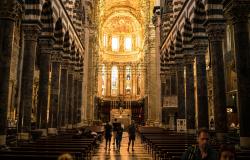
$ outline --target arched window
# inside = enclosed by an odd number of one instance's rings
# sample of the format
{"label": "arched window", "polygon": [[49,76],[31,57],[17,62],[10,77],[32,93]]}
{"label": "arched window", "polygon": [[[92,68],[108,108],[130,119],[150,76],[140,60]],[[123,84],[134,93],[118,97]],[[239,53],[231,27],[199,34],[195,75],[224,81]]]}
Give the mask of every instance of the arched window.
{"label": "arched window", "polygon": [[131,51],[132,49],[132,41],[131,37],[125,37],[124,43],[125,49],[125,51]]}
{"label": "arched window", "polygon": [[126,66],[126,77],[125,88],[126,94],[130,94],[131,92],[131,78],[132,74],[131,73],[131,67],[130,66]]}
{"label": "arched window", "polygon": [[118,51],[119,49],[119,38],[115,36],[113,37],[112,38],[112,51]]}
{"label": "arched window", "polygon": [[112,68],[112,72],[111,87],[111,95],[117,95],[118,91],[118,70],[117,66],[113,66]]}
{"label": "arched window", "polygon": [[106,69],[104,63],[102,66],[102,96],[104,96],[106,92]]}

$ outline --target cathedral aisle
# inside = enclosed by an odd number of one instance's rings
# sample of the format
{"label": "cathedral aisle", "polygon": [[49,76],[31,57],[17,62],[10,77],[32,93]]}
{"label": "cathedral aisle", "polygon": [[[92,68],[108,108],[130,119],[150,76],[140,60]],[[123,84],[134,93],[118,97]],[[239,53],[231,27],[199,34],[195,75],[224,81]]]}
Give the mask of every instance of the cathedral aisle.
{"label": "cathedral aisle", "polygon": [[105,138],[99,146],[94,153],[92,157],[92,160],[153,160],[152,156],[149,154],[148,154],[143,145],[142,143],[141,145],[141,141],[139,136],[137,136],[135,142],[134,151],[132,151],[132,146],[131,144],[129,153],[127,150],[128,144],[128,133],[126,132],[123,133],[123,138],[121,144],[120,152],[116,152],[114,145],[112,145],[113,141],[113,136],[112,138],[111,149],[110,151],[106,150],[105,149]]}

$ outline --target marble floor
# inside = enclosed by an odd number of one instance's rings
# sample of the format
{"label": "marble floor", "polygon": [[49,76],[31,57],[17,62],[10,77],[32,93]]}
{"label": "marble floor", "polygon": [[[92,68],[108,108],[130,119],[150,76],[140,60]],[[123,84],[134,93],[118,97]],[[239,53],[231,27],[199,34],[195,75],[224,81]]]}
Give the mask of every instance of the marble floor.
{"label": "marble floor", "polygon": [[132,151],[132,146],[131,144],[129,153],[127,150],[128,144],[128,136],[127,132],[124,132],[121,144],[120,152],[117,152],[116,149],[113,144],[113,138],[112,136],[111,145],[111,150],[109,151],[105,149],[105,138],[93,154],[92,159],[93,160],[153,160],[152,156],[149,154],[147,152],[144,147],[141,143],[140,137],[136,137],[134,149],[134,151]]}

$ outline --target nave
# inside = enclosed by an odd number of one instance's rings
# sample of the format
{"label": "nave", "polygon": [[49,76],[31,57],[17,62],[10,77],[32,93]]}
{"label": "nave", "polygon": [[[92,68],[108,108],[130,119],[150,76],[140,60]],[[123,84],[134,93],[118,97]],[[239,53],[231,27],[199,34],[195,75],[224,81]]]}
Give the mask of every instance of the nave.
{"label": "nave", "polygon": [[152,156],[149,154],[145,148],[145,147],[141,142],[141,140],[139,136],[137,135],[135,142],[134,149],[134,151],[132,151],[132,144],[130,147],[129,153],[127,150],[129,138],[128,137],[128,133],[126,132],[124,132],[121,144],[120,152],[117,152],[115,146],[113,143],[114,141],[112,136],[111,145],[111,150],[109,151],[105,149],[105,140],[103,140],[99,147],[97,149],[94,153],[92,157],[92,160],[153,160]]}
{"label": "nave", "polygon": [[[57,135],[51,135],[47,137],[38,137],[39,135],[33,134],[32,140],[28,142],[23,142],[13,143],[8,142],[8,147],[0,149],[0,160],[16,160],[20,159],[31,160],[39,160],[43,159],[50,160],[63,160],[58,158],[66,153],[71,155],[71,159],[67,160],[155,160],[179,160],[188,147],[197,143],[196,134],[179,133],[167,130],[157,127],[139,127],[136,138],[134,149],[133,152],[131,146],[129,152],[127,151],[128,143],[128,133],[124,131],[120,152],[117,152],[113,144],[111,144],[111,150],[109,151],[105,149],[105,140],[103,136],[104,131],[102,126],[87,126],[89,127],[78,129],[70,129],[61,132]],[[227,138],[224,142],[220,142],[210,133],[210,146],[218,153],[221,145],[222,144],[230,144],[236,147],[236,160],[250,160],[250,150],[244,149],[238,149],[239,141],[232,136]],[[99,136],[92,136],[91,132],[96,132]],[[113,143],[113,138],[111,142]]]}

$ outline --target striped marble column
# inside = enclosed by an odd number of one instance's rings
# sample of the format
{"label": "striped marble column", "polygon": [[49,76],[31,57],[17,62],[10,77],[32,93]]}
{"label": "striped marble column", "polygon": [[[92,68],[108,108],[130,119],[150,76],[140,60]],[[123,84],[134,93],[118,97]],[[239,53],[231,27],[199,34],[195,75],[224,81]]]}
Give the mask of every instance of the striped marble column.
{"label": "striped marble column", "polygon": [[73,58],[75,57],[73,57],[75,53],[75,45],[73,41],[71,48],[70,56],[71,58],[69,66],[68,79],[68,100],[69,104],[67,112],[68,116],[68,128],[72,128],[73,126],[73,118],[74,114],[73,116],[74,106],[74,79],[76,78],[74,74],[74,69]]}
{"label": "striped marble column", "polygon": [[40,51],[39,62],[40,63],[39,68],[40,69],[39,80],[38,100],[37,113],[37,125],[38,129],[40,129],[44,131],[44,135],[46,135],[48,124],[47,118],[47,113],[49,97],[49,89],[50,81],[49,77],[51,64],[51,55],[53,44],[53,39],[51,39],[40,37],[39,40]]}
{"label": "striped marble column", "polygon": [[51,57],[51,53],[53,49],[54,42],[53,27],[53,19],[52,15],[53,13],[51,3],[50,1],[46,1],[43,6],[41,14],[41,19],[42,27],[41,34],[39,37],[39,45],[40,53],[38,61],[39,59],[39,86],[38,95],[37,116],[37,125],[38,129],[43,131],[43,135],[46,136],[47,134],[48,121],[47,120],[47,112],[49,101],[49,89],[50,81],[49,76],[50,78]]}
{"label": "striped marble column", "polygon": [[63,39],[62,22],[61,18],[59,18],[56,23],[55,32],[54,34],[55,38],[54,50],[51,55],[51,84],[50,99],[49,116],[49,120],[48,133],[51,134],[57,134],[57,128],[61,127],[60,126],[59,120],[60,110],[59,105],[60,107],[60,83],[61,65],[63,50]]}
{"label": "striped marble column", "polygon": [[195,3],[194,14],[193,21],[192,19],[193,27],[193,32],[192,43],[194,47],[195,60],[196,78],[196,85],[195,83],[196,89],[195,91],[196,95],[196,99],[198,123],[197,127],[199,128],[204,127],[208,128],[209,127],[208,114],[208,107],[207,86],[207,81],[206,64],[205,55],[207,51],[208,45],[207,37],[205,28],[204,27],[205,15],[206,15],[205,11],[205,7],[202,1],[201,0],[197,0]]}
{"label": "striped marble column", "polygon": [[[221,21],[217,21],[213,18],[217,16],[216,15],[212,15],[213,20],[208,19],[206,26],[209,42],[210,48],[209,52],[210,51],[212,67],[213,96],[214,110],[214,114],[215,128],[217,135],[217,139],[218,139],[222,141],[224,135],[227,131],[227,119],[226,102],[225,81],[224,71],[223,48],[223,43],[222,45],[223,38],[225,34],[225,26],[223,23],[223,17],[220,18]],[[217,9],[222,12],[222,8],[220,9]],[[220,6],[222,7],[222,5],[218,5]]]}
{"label": "striped marble column", "polygon": [[225,14],[229,15],[233,25],[234,31],[235,56],[236,61],[237,79],[237,84],[238,90],[237,92],[239,113],[240,123],[240,146],[244,148],[250,148],[250,125],[249,121],[250,113],[250,93],[249,95],[250,87],[250,60],[249,31],[249,20],[250,6],[250,2],[247,0],[238,1],[234,0],[225,0],[223,5],[224,5]]}
{"label": "striped marble column", "polygon": [[31,129],[31,113],[33,101],[33,90],[34,72],[37,47],[37,42],[38,36],[40,29],[41,29],[39,25],[33,24],[35,25],[25,25],[23,26],[24,36],[24,50],[23,61],[25,65],[23,65],[21,89],[20,106],[19,110],[18,125],[18,132],[21,136],[19,138],[23,139],[27,139],[24,137],[28,137]]}
{"label": "striped marble column", "polygon": [[[15,24],[18,19],[19,13],[20,10],[21,12],[21,5],[13,0],[9,0],[11,1],[1,1],[0,4],[0,54],[1,52],[0,61],[0,100],[1,104],[0,111],[0,146],[6,144],[6,140],[7,122],[7,112],[9,105],[9,95],[10,75],[11,61],[13,52],[13,48],[14,34]],[[32,37],[32,38],[36,38],[37,34]],[[36,47],[36,40],[34,44],[34,47]],[[39,28],[35,28],[33,29],[37,29]]]}
{"label": "striped marble column", "polygon": [[79,71],[78,67],[79,59],[79,54],[77,51],[75,55],[74,66],[74,73],[75,71],[74,75],[75,79],[74,77],[74,99],[73,114],[73,123],[75,128],[77,125],[77,116],[78,106],[79,108],[78,103],[79,103],[78,100],[79,102],[78,96],[78,92],[81,92],[81,88],[77,85],[79,85]]}
{"label": "striped marble column", "polygon": [[65,33],[63,46],[64,50],[62,54],[61,70],[60,83],[60,98],[59,115],[59,122],[60,128],[66,128],[68,121],[68,108],[69,104],[68,99],[68,69],[70,57],[70,50],[69,33],[68,31]]}
{"label": "striped marble column", "polygon": [[185,77],[185,101],[186,111],[187,127],[188,131],[194,131],[195,127],[195,106],[194,87],[194,68],[193,70],[194,64],[194,56],[193,45],[191,44],[192,32],[192,28],[190,20],[187,17],[185,20],[183,35],[182,33],[183,39],[183,51],[184,57]]}
{"label": "striped marble column", "polygon": [[83,60],[82,56],[80,56],[79,69],[79,79],[78,84],[79,82],[78,87],[79,87],[78,98],[78,118],[77,122],[80,123],[82,118],[81,115],[82,117],[82,107],[83,101],[82,103],[83,97],[82,98],[83,94],[82,96],[83,90],[82,88],[83,84],[83,74],[84,76],[83,71],[84,66],[83,64],[84,58]]}
{"label": "striped marble column", "polygon": [[51,84],[50,99],[51,99],[50,103],[49,112],[49,117],[48,130],[48,134],[57,134],[58,122],[58,117],[60,112],[58,112],[59,110],[59,104],[60,82],[61,61],[61,50],[57,50],[52,53],[51,62]]}
{"label": "striped marble column", "polygon": [[177,94],[178,112],[178,118],[183,119],[185,119],[185,100],[184,83],[184,68],[183,61],[182,44],[182,38],[180,32],[181,31],[177,31],[175,46],[175,61],[176,65],[177,83]]}

